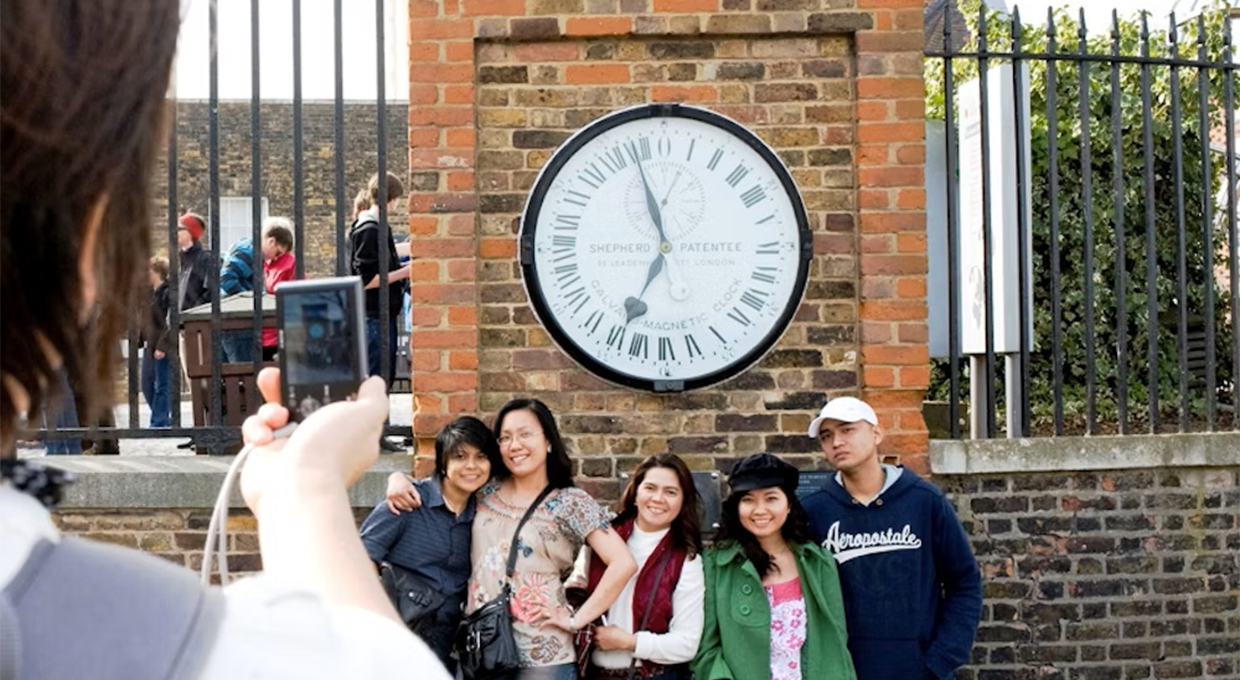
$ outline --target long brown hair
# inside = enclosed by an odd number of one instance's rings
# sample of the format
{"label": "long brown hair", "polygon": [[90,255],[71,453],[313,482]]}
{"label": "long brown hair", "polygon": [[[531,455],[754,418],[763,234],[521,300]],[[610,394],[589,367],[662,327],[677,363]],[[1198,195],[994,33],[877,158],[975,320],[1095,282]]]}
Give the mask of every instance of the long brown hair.
{"label": "long brown hair", "polygon": [[[15,392],[25,391],[32,411],[45,403],[63,365],[86,402],[85,421],[106,404],[112,381],[117,342],[131,316],[133,297],[147,280],[149,242],[148,185],[166,117],[165,101],[179,26],[178,0],[5,0],[0,7],[0,137],[0,323],[4,330],[0,364],[0,452],[13,445],[18,411]],[[95,305],[87,308],[78,264],[90,217],[105,205],[94,243],[94,263],[99,294]]]}
{"label": "long brown hair", "polygon": [[650,469],[661,468],[671,470],[676,476],[682,492],[682,507],[671,528],[674,544],[686,551],[690,558],[702,551],[702,541],[700,525],[700,498],[688,466],[676,454],[653,454],[644,460],[634,469],[617,508],[617,516],[612,520],[615,527],[637,516],[636,498],[637,491]]}

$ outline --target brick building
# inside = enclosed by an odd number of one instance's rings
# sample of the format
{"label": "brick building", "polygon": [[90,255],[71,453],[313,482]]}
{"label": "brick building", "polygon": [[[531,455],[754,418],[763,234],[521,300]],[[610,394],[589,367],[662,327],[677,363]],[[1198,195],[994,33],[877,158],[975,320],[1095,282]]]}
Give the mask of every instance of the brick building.
{"label": "brick building", "polygon": [[[921,0],[410,0],[410,97],[408,111],[389,115],[388,138],[407,133],[410,196],[407,219],[418,261],[414,273],[413,389],[420,407],[413,422],[426,466],[429,440],[444,422],[461,413],[492,412],[512,395],[534,395],[551,405],[573,447],[582,486],[607,500],[618,496],[621,474],[648,452],[676,451],[698,470],[727,470],[736,456],[759,451],[780,453],[807,470],[822,467],[821,456],[804,433],[812,412],[830,395],[859,394],[874,404],[889,435],[883,453],[927,474],[949,493],[971,535],[985,579],[985,608],[972,663],[959,677],[985,679],[1240,677],[1240,475],[1235,434],[1070,438],[1025,441],[929,442],[920,408],[928,379],[922,65],[923,13]],[[658,101],[691,102],[740,120],[772,146],[790,170],[805,199],[815,247],[805,301],[773,351],[752,369],[713,388],[661,396],[615,387],[585,372],[557,348],[531,312],[516,258],[519,214],[538,171],[563,139],[618,107]],[[197,568],[211,493],[221,471],[215,461],[192,461],[184,471],[164,465],[107,476],[82,467],[85,479],[58,516],[65,529],[155,552]],[[329,126],[306,149],[307,172],[328,182],[307,195],[308,271],[327,271],[334,213]],[[182,108],[182,195],[205,195],[205,147],[203,113]],[[220,112],[238,134],[222,137],[236,195],[248,195],[248,105],[228,104]],[[230,520],[242,570],[259,569],[252,519],[239,509]],[[264,150],[273,213],[287,211],[292,191],[273,151]],[[374,107],[351,109],[347,144],[373,149]],[[264,130],[284,149],[289,117],[275,104],[264,106]],[[352,496],[360,512],[378,499],[383,473],[375,470]],[[368,171],[350,164],[348,185],[354,189]],[[331,125],[330,106],[322,105],[315,126]],[[409,461],[388,458],[380,466],[400,468]],[[183,484],[176,475],[209,475]]]}
{"label": "brick building", "polygon": [[[493,409],[516,393],[541,397],[561,416],[565,430],[603,495],[616,494],[615,475],[645,453],[666,450],[689,455],[697,467],[727,466],[738,453],[763,450],[787,454],[807,468],[816,464],[812,443],[802,435],[810,414],[830,393],[860,392],[881,408],[890,435],[887,452],[924,472],[928,438],[918,406],[929,376],[926,353],[923,159],[922,12],[920,4],[883,2],[872,8],[834,0],[467,0],[411,2],[410,165],[415,172],[437,172],[435,192],[415,192],[408,209],[418,262],[412,291],[417,308],[413,334],[414,388],[421,404],[414,430],[426,438],[456,412]],[[514,258],[520,209],[537,172],[556,146],[579,127],[619,107],[657,101],[689,102],[715,110],[746,124],[777,151],[803,191],[816,250],[805,302],[775,350],[746,374],[712,388],[680,395],[656,396],[614,387],[582,371],[556,349],[529,309]]]}

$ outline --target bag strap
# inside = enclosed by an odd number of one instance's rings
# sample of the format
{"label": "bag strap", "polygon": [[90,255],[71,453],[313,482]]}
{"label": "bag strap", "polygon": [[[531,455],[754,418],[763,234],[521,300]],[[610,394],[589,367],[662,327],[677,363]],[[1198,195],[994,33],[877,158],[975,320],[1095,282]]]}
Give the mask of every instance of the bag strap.
{"label": "bag strap", "polygon": [[549,494],[553,489],[549,484],[540,493],[533,503],[527,508],[514,533],[507,561],[505,588],[509,585],[508,583],[514,575],[515,568],[518,552],[518,547],[519,535],[526,522],[530,519],[537,508]]}
{"label": "bag strap", "polygon": [[668,549],[662,557],[660,565],[655,575],[654,584],[656,585],[651,590],[646,603],[642,618],[638,627],[637,631],[645,630],[651,614],[654,601],[658,591],[658,584],[660,583],[672,556],[672,550]]}
{"label": "bag strap", "polygon": [[[654,601],[658,592],[658,586],[661,582],[664,574],[672,556],[672,551],[669,547],[665,552],[661,558],[659,567],[655,575],[654,584],[649,593],[643,614],[640,622],[634,633],[642,631],[646,629],[652,610]],[[628,676],[628,680],[633,680],[641,667],[641,660],[634,658],[634,664],[630,669]]]}

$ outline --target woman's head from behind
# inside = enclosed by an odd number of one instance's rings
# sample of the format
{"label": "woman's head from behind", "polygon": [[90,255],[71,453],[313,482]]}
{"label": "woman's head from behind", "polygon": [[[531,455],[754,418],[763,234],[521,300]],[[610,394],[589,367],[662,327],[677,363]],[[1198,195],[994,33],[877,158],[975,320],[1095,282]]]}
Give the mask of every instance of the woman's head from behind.
{"label": "woman's head from behind", "polygon": [[495,419],[493,429],[505,467],[495,476],[500,477],[524,477],[544,470],[549,484],[554,488],[574,487],[571,460],[553,415],[548,407],[537,399],[520,398],[511,400],[502,406]]}
{"label": "woman's head from behind", "polygon": [[670,528],[675,543],[692,555],[701,551],[701,537],[699,507],[700,499],[690,471],[684,461],[674,454],[657,454],[648,457],[635,468],[623,493],[615,525],[634,518],[640,530],[652,532]]}
{"label": "woman's head from behind", "polygon": [[435,441],[435,472],[441,484],[450,484],[467,493],[475,491],[491,478],[492,474],[503,467],[495,437],[485,423],[474,417],[466,416],[455,420],[440,431]]}
{"label": "woman's head from behind", "polygon": [[789,544],[812,542],[808,517],[796,494],[799,478],[796,468],[775,456],[767,454],[757,454],[737,461],[729,478],[730,493],[722,505],[718,542],[734,542],[742,549],[761,575],[765,575],[772,567],[770,554],[761,546],[775,536]]}
{"label": "woman's head from behind", "polygon": [[147,261],[149,248],[148,183],[157,150],[161,147],[166,94],[178,30],[178,0],[6,0],[0,6],[0,139],[4,151],[0,163],[0,282],[2,292],[0,322],[5,334],[0,360],[3,388],[0,403],[0,448],[12,446],[17,416],[46,399],[60,367],[79,378],[75,381],[93,411],[106,404],[117,340],[130,316],[132,296],[148,282]]}

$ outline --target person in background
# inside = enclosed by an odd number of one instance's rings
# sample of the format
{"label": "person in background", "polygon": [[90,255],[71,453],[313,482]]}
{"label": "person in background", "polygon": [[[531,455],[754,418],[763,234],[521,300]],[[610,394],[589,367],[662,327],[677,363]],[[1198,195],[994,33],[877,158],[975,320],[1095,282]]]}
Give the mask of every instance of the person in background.
{"label": "person in background", "polygon": [[[269,217],[264,226],[264,236],[262,248],[265,289],[268,294],[274,294],[280,282],[296,280],[296,257],[293,253],[294,245],[294,234],[292,221],[285,217]],[[278,351],[278,330],[274,328],[263,328],[261,340],[264,361],[273,361]]]}
{"label": "person in background", "polygon": [[[274,292],[275,285],[282,281],[294,279],[296,257],[291,254],[294,245],[292,223],[287,217],[268,217],[263,224],[261,250],[265,291],[270,294]],[[224,297],[253,290],[254,245],[251,238],[245,237],[232,246],[220,270],[220,292]],[[244,363],[252,361],[253,333],[248,330],[226,330],[221,333],[221,360],[226,363]],[[270,355],[275,356],[276,329],[263,329],[262,342],[265,360],[270,346]]]}
{"label": "person in background", "polygon": [[[379,177],[376,173],[370,180],[367,189],[369,207],[359,213],[348,234],[351,255],[350,264],[351,273],[361,278],[365,289],[367,349],[370,375],[379,375],[381,366],[380,339],[385,332],[389,338],[389,366],[393,365],[396,346],[396,331],[395,318],[399,315],[402,298],[410,272],[409,266],[400,266],[400,257],[409,255],[409,243],[397,245],[389,228],[387,236],[389,309],[380,310],[379,281],[380,233],[378,202]],[[404,195],[404,185],[395,174],[386,173],[387,215],[394,213]],[[391,374],[383,376],[390,384]]]}
{"label": "person in background", "polygon": [[210,270],[219,266],[216,254],[203,248],[201,240],[206,228],[205,220],[197,213],[187,212],[179,218],[177,235],[180,252],[180,266],[179,271],[180,297],[178,301],[178,308],[183,311],[211,301],[213,293],[210,287]]}
{"label": "person in background", "polygon": [[269,368],[256,377],[266,402],[241,430],[251,449],[240,480],[241,493],[257,521],[263,573],[222,588],[202,588],[195,573],[157,557],[119,546],[61,534],[49,512],[70,481],[57,469],[15,456],[24,420],[67,390],[64,374],[87,404],[83,422],[109,409],[116,378],[119,341],[150,292],[147,273],[152,228],[150,184],[169,124],[168,94],[182,6],[178,0],[4,0],[0,5],[0,285],[0,334],[0,604],[0,676],[17,667],[21,678],[158,678],[299,680],[392,679],[413,670],[421,680],[449,680],[433,653],[402,625],[378,582],[358,536],[346,488],[378,459],[376,441],[388,409],[383,382],[373,378],[360,385],[356,400],[332,404],[304,419],[290,437],[276,440],[273,433],[289,421],[289,411],[279,403],[279,370]]}
{"label": "person in background", "polygon": [[147,317],[141,335],[143,351],[141,369],[141,390],[151,412],[149,427],[168,427],[172,425],[170,402],[170,361],[167,355],[172,343],[172,336],[168,322],[170,299],[168,282],[169,264],[167,259],[160,257],[152,257],[147,275],[152,291]]}
{"label": "person in background", "polygon": [[853,657],[860,680],[953,678],[957,668],[968,661],[982,610],[981,574],[967,536],[950,503],[938,488],[903,468],[880,463],[878,448],[884,436],[874,409],[854,397],[839,397],[828,402],[809,426],[808,435],[818,440],[827,460],[838,472],[804,502],[816,541],[833,554],[839,568]]}
{"label": "person in background", "polygon": [[[59,399],[49,394],[48,402],[41,410],[41,427],[46,430],[57,430],[79,428],[78,411],[75,398],[66,371],[61,370],[56,377],[59,389]],[[46,455],[81,455],[83,451],[83,443],[80,438],[49,438],[44,441]]]}
{"label": "person in background", "polygon": [[361,539],[369,557],[378,567],[385,562],[411,573],[425,590],[415,594],[417,598],[433,599],[434,593],[443,598],[438,607],[409,627],[423,638],[450,672],[455,672],[456,663],[451,657],[454,635],[460,622],[470,570],[470,551],[476,504],[474,495],[503,465],[494,436],[483,422],[473,417],[462,417],[445,426],[435,440],[435,471],[433,476],[413,483],[424,502],[418,509],[398,515],[391,514],[386,498],[378,504],[361,525]]}
{"label": "person in background", "polygon": [[372,206],[367,189],[361,189],[355,196],[353,202],[353,209],[352,217],[355,222],[361,214]]}
{"label": "person in background", "polygon": [[[394,376],[397,344],[397,331],[396,320],[401,313],[402,300],[410,273],[410,266],[400,266],[400,257],[409,255],[409,243],[396,245],[389,227],[387,235],[388,279],[388,309],[380,309],[379,273],[381,250],[379,215],[379,174],[371,176],[366,192],[369,207],[359,213],[348,233],[350,272],[361,278],[365,289],[367,358],[369,375],[380,375],[383,357],[381,351],[382,338],[386,335],[388,347],[386,355],[388,362],[388,373],[382,376],[390,387]],[[388,216],[394,212],[404,194],[403,184],[396,175],[387,172],[385,180]],[[403,446],[382,437],[380,443],[381,449],[388,452],[405,452]]]}
{"label": "person in background", "polygon": [[[700,501],[689,468],[674,454],[656,454],[645,459],[634,470],[621,498],[618,514],[610,523],[627,545],[639,571],[630,578],[604,618],[597,621],[593,636],[594,646],[585,675],[586,680],[610,678],[644,678],[648,680],[687,680],[690,675],[688,664],[697,652],[702,630],[705,587],[701,560]],[[570,582],[582,584],[587,597],[601,581],[605,565],[592,558],[590,548],[584,548]]]}
{"label": "person in background", "polygon": [[[693,666],[697,680],[855,680],[856,674],[848,651],[844,609],[835,562],[810,536],[807,517],[795,494],[799,479],[798,469],[775,456],[760,453],[737,461],[729,478],[730,492],[722,507],[720,526],[713,548],[704,557],[707,590],[702,641]],[[887,680],[903,680],[902,676],[892,675]]]}

